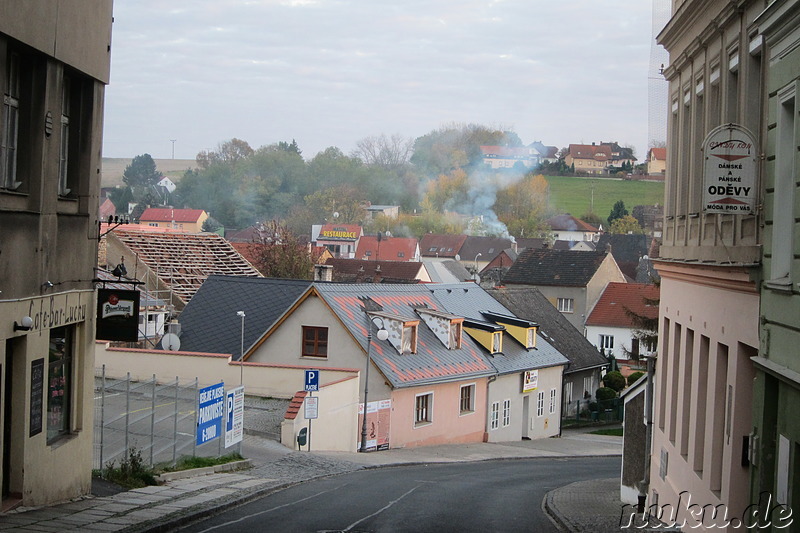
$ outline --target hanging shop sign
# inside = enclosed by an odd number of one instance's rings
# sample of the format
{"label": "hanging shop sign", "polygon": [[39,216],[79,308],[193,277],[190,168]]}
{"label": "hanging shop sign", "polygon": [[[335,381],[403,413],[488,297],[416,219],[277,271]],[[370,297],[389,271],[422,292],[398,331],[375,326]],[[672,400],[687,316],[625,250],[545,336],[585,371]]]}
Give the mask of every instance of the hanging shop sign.
{"label": "hanging shop sign", "polygon": [[101,340],[134,342],[138,341],[139,327],[139,312],[140,294],[138,290],[98,289],[96,339]]}
{"label": "hanging shop sign", "polygon": [[711,131],[703,143],[704,161],[704,213],[750,214],[754,213],[757,196],[756,182],[757,174],[757,150],[752,134],[741,126],[734,124],[726,124]]}

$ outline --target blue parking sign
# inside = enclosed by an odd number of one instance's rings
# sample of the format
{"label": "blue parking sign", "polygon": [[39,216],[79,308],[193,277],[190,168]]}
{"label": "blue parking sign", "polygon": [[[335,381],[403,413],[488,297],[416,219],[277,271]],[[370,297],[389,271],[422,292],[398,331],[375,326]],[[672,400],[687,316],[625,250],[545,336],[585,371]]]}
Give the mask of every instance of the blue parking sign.
{"label": "blue parking sign", "polygon": [[225,400],[224,383],[219,383],[200,390],[198,396],[197,432],[196,437],[196,444],[199,445],[219,437],[222,432],[222,422],[225,411]]}
{"label": "blue parking sign", "polygon": [[305,391],[319,391],[319,370],[305,370]]}

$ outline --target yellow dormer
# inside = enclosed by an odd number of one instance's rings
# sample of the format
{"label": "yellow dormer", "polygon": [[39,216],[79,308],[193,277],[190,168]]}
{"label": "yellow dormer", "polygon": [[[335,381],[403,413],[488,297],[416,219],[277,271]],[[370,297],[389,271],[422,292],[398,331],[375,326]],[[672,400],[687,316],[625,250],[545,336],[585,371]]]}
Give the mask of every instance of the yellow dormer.
{"label": "yellow dormer", "polygon": [[481,312],[485,317],[497,324],[504,326],[507,332],[517,341],[528,349],[532,349],[536,348],[536,339],[539,327],[537,323],[511,316],[490,312]]}
{"label": "yellow dormer", "polygon": [[505,329],[503,326],[485,322],[468,319],[465,319],[463,325],[464,329],[474,340],[480,344],[492,355],[502,353],[503,343],[503,332]]}

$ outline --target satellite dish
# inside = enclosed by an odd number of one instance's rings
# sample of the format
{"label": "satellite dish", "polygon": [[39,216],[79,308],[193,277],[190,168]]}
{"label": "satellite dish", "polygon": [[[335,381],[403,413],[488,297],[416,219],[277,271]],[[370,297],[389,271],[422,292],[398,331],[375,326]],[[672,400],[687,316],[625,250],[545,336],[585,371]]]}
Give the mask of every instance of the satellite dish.
{"label": "satellite dish", "polygon": [[166,350],[171,351],[176,351],[180,350],[180,339],[176,334],[172,333],[166,333],[162,338],[162,345]]}
{"label": "satellite dish", "polygon": [[459,254],[456,254],[455,256],[455,260],[457,261],[461,261],[459,260],[461,259]]}

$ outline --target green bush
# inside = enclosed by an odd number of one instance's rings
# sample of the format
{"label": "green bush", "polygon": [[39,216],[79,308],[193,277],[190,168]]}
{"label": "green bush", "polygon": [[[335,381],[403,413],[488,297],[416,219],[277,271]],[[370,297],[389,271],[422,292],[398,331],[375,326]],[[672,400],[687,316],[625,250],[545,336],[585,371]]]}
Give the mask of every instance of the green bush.
{"label": "green bush", "polygon": [[118,468],[116,467],[114,460],[107,463],[104,478],[119,485],[130,489],[143,487],[157,484],[152,469],[148,468],[144,463],[141,456],[141,452],[132,447],[128,451],[128,456],[123,457]]}
{"label": "green bush", "polygon": [[637,381],[640,377],[644,375],[646,373],[639,371],[638,371],[631,374],[627,377],[627,385],[630,386]]}
{"label": "green bush", "polygon": [[602,402],[604,401],[611,400],[617,397],[617,393],[614,389],[607,387],[602,387],[596,390],[595,396],[598,402]]}
{"label": "green bush", "polygon": [[604,386],[612,389],[616,392],[618,392],[625,388],[626,384],[626,381],[623,375],[618,371],[613,371],[607,373],[602,379]]}

